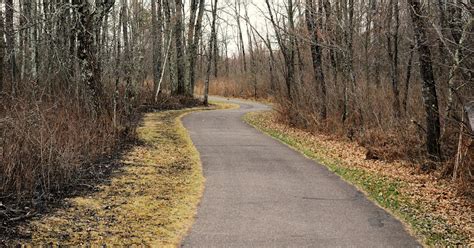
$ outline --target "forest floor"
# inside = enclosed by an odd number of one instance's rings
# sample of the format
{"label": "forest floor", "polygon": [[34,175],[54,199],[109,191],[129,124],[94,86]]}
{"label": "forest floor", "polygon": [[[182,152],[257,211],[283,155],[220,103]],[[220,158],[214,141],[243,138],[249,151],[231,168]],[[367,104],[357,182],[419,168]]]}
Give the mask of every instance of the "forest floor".
{"label": "forest floor", "polygon": [[412,233],[429,246],[463,245],[467,246],[474,245],[474,221],[473,217],[474,205],[473,199],[458,195],[453,188],[449,181],[436,178],[432,174],[420,173],[416,166],[403,161],[387,162],[376,160],[365,160],[366,150],[355,142],[351,142],[319,134],[314,134],[279,123],[276,119],[273,112],[258,112],[246,114],[245,120],[256,128],[299,151],[306,156],[323,164],[342,178],[356,186],[365,193],[368,197],[403,221],[409,228]]}
{"label": "forest floor", "polygon": [[145,114],[141,123],[137,130],[139,142],[120,157],[116,167],[108,180],[96,186],[87,194],[68,198],[53,211],[45,215],[36,217],[19,227],[20,237],[29,237],[24,239],[8,241],[8,245],[18,244],[76,246],[80,245],[95,246],[104,244],[111,245],[147,245],[155,247],[175,247],[192,224],[196,209],[204,187],[204,183],[199,156],[180,120],[182,116],[189,112],[236,107],[229,104],[217,104],[209,108],[202,107],[150,113]]}

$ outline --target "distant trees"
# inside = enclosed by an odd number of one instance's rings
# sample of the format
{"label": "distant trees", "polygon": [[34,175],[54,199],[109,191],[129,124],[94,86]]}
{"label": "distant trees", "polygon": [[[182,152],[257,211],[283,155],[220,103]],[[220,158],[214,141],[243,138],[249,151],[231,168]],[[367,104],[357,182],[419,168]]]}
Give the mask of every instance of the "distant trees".
{"label": "distant trees", "polygon": [[[86,101],[92,113],[106,112],[111,105],[107,99],[111,95],[115,96],[114,106],[130,106],[138,103],[135,94],[139,92],[154,96],[156,92],[164,90],[173,94],[193,97],[197,79],[201,74],[196,75],[197,60],[207,55],[199,53],[199,48],[206,42],[201,39],[204,33],[202,29],[206,4],[205,0],[162,0],[145,1],[141,0],[105,0],[83,1],[76,0],[48,1],[5,0],[0,14],[0,36],[5,38],[0,40],[0,54],[3,58],[0,62],[0,90],[13,97],[24,88],[39,89],[29,87],[30,79],[50,93],[66,92],[75,94],[75,98]],[[153,88],[142,92],[148,85],[147,79],[152,79]],[[168,57],[168,70],[164,71],[164,57]],[[112,88],[117,88],[112,95],[107,92]],[[164,81],[164,88],[159,84]]]}
{"label": "distant trees", "polygon": [[[197,87],[208,85],[210,93],[221,93],[259,97],[272,96],[279,105],[281,114],[293,124],[304,128],[323,129],[345,133],[349,139],[359,139],[363,142],[377,142],[369,138],[375,131],[400,138],[396,146],[402,151],[397,154],[426,153],[434,160],[448,160],[453,157],[458,134],[470,129],[461,128],[464,105],[473,100],[474,85],[472,76],[473,58],[473,3],[469,0],[447,0],[429,1],[423,0],[387,1],[365,0],[290,0],[278,1],[234,0],[221,3],[222,7],[214,9],[216,3],[203,0],[99,0],[89,1],[71,0],[49,1],[4,0],[0,9],[0,86],[2,99],[34,99],[39,102],[53,102],[61,98],[75,101],[78,108],[96,118],[110,118],[118,129],[133,112],[133,108],[146,101],[155,102],[161,98],[161,93],[187,97],[193,96]],[[417,140],[424,140],[423,149],[418,146]],[[401,144],[410,144],[411,149],[403,148]]]}
{"label": "distant trees", "polygon": [[[137,108],[145,104],[157,106],[167,103],[168,95],[176,95],[179,99],[193,96],[196,82],[205,78],[197,69],[198,61],[210,55],[198,50],[209,43],[201,38],[210,32],[202,27],[210,25],[203,17],[210,5],[204,0],[135,0],[0,0],[0,152],[0,194],[16,192],[19,196],[58,189],[74,180],[85,169],[82,165],[116,148],[117,143],[134,133]],[[87,168],[88,173],[94,173],[93,168]],[[214,44],[217,39],[214,33]]]}
{"label": "distant trees", "polygon": [[[474,100],[474,85],[471,69],[474,64],[471,54],[474,50],[473,35],[473,3],[468,0],[441,0],[433,2],[421,0],[396,1],[352,0],[322,0],[286,1],[265,0],[265,7],[255,0],[243,3],[265,17],[263,22],[240,12],[241,0],[228,4],[235,16],[235,43],[237,50],[231,59],[219,62],[233,65],[227,79],[229,87],[211,88],[211,92],[254,95],[258,89],[261,96],[270,95],[279,103],[278,108],[283,118],[288,118],[291,124],[313,129],[343,130],[350,139],[357,139],[361,142],[375,145],[378,141],[366,138],[377,131],[397,137],[398,144],[391,148],[396,153],[402,151],[403,156],[420,158],[423,153],[435,161],[446,161],[453,157],[457,136],[452,134],[466,133],[467,128],[461,129],[462,106]],[[241,21],[245,21],[250,32],[245,35]],[[423,140],[422,146],[418,146],[415,140]],[[252,41],[247,44],[242,41],[246,38]],[[223,85],[222,73],[218,82]],[[263,59],[269,63],[258,63]]]}

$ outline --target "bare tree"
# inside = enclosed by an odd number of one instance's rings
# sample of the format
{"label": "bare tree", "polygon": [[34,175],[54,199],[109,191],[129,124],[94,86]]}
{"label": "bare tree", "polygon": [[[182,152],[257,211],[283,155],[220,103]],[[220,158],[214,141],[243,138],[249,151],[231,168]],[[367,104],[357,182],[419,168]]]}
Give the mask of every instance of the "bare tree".
{"label": "bare tree", "polygon": [[[265,0],[268,11],[270,16],[270,20],[273,26],[277,40],[285,61],[286,70],[285,75],[285,81],[286,85],[287,95],[291,100],[292,96],[292,85],[294,80],[295,72],[294,66],[295,64],[295,39],[294,35],[289,35],[288,40],[284,40],[281,31],[281,27],[277,23],[273,13],[273,10],[269,1],[270,0]],[[290,34],[294,34],[293,4],[293,0],[288,0],[287,6],[288,26],[288,31]]]}
{"label": "bare tree", "polygon": [[153,66],[154,70],[153,72],[154,88],[153,92],[157,92],[158,85],[160,78],[161,72],[162,42],[162,19],[163,21],[162,15],[161,0],[151,0],[152,25],[152,36],[153,58]]}
{"label": "bare tree", "polygon": [[209,44],[207,65],[206,76],[205,86],[204,97],[204,104],[208,106],[208,101],[209,89],[210,79],[212,60],[212,56],[217,56],[212,52],[214,51],[213,46],[217,45],[216,43],[215,45],[216,38],[214,37],[218,34],[216,34],[216,22],[217,16],[218,0],[214,0],[214,4],[211,5],[212,11],[212,15],[211,32],[209,40]]}
{"label": "bare tree", "polygon": [[[3,10],[0,10],[0,95],[3,91],[4,84],[5,78],[4,74],[5,66],[5,60],[4,62],[5,54],[5,43],[4,38],[5,34],[4,29],[4,17]],[[0,3],[1,4],[3,4],[3,0],[1,0]]]}
{"label": "bare tree", "polygon": [[184,44],[183,39],[183,7],[182,0],[175,0],[176,7],[175,18],[175,26],[174,35],[176,47],[177,65],[176,64],[177,70],[177,95],[186,95],[185,70]]}
{"label": "bare tree", "polygon": [[[388,54],[391,63],[390,64],[390,75],[392,83],[392,89],[394,97],[393,105],[395,116],[395,118],[399,118],[401,114],[400,108],[399,89],[399,34],[400,22],[399,5],[398,1],[390,0],[389,21],[388,28],[389,32],[387,36]],[[393,20],[394,18],[395,22],[392,27]]]}
{"label": "bare tree", "polygon": [[320,86],[321,92],[321,107],[320,114],[322,119],[326,119],[327,115],[327,106],[326,102],[327,94],[324,72],[322,66],[322,54],[318,39],[318,26],[316,22],[317,19],[315,11],[312,0],[306,0],[305,13],[306,20],[306,24],[310,37],[310,43],[313,69],[315,81]]}
{"label": "bare tree", "polygon": [[17,85],[17,67],[15,47],[15,43],[14,22],[13,18],[14,12],[14,4],[13,0],[5,0],[5,22],[6,44],[7,55],[8,75],[8,79],[11,83],[11,91],[12,95],[16,95]]}
{"label": "bare tree", "polygon": [[425,14],[421,4],[420,0],[407,0],[410,9],[409,10],[413,23],[413,28],[420,61],[420,72],[423,82],[423,101],[426,114],[426,126],[427,124],[426,142],[428,154],[438,161],[441,157],[440,144],[440,126],[438,102],[436,87],[436,83],[434,79],[433,69],[430,49],[428,43],[429,42],[427,34],[427,25],[424,19]]}
{"label": "bare tree", "polygon": [[[191,7],[191,12],[188,29],[188,54],[189,76],[189,91],[188,93],[191,97],[194,93],[195,83],[196,79],[195,78],[196,70],[197,50],[200,41],[202,25],[202,21],[204,10],[205,0],[199,0],[199,3],[197,2],[198,0],[193,0]],[[197,17],[195,13],[197,8]]]}

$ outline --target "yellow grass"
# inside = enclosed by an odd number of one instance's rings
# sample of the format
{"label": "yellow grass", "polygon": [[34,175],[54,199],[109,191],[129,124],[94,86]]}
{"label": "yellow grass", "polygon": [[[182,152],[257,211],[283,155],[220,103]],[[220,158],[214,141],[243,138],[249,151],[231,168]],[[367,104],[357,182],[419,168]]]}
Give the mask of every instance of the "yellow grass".
{"label": "yellow grass", "polygon": [[[101,185],[98,191],[90,195],[68,199],[68,208],[62,209],[35,221],[25,228],[30,229],[33,235],[31,242],[34,246],[48,244],[72,246],[85,245],[89,246],[114,245],[124,246],[135,245],[142,245],[156,247],[176,247],[192,224],[198,203],[203,192],[204,182],[199,155],[180,120],[183,115],[193,111],[205,110],[207,108],[196,108],[183,110],[149,113],[144,116],[143,122],[137,130],[138,135],[143,144],[132,148],[122,159],[123,167],[113,173],[110,183]],[[232,108],[236,105],[219,105],[219,108]]]}

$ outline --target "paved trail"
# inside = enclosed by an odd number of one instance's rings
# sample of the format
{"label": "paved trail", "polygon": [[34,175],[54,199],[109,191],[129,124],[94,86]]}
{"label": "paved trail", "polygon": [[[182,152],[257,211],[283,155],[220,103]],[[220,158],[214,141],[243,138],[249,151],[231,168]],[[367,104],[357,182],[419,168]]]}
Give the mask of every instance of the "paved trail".
{"label": "paved trail", "polygon": [[188,130],[194,143],[201,155],[206,183],[204,195],[198,211],[197,218],[190,232],[182,243],[182,247],[415,247],[420,246],[404,229],[401,223],[365,198],[363,194],[342,180],[322,166],[244,123],[242,117],[246,112],[268,109],[265,105],[234,100],[229,101],[241,105],[239,110],[223,110],[193,113],[184,118],[183,123]]}

